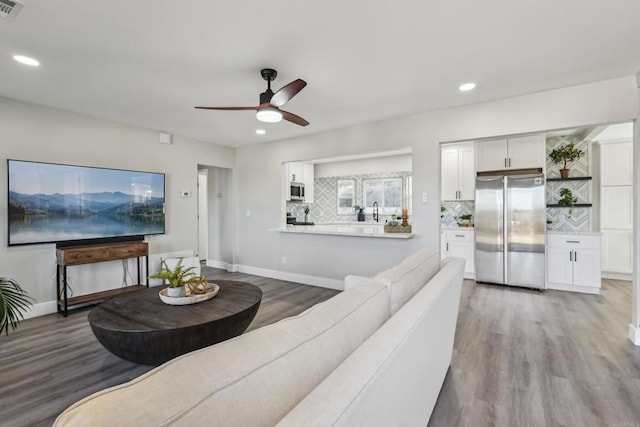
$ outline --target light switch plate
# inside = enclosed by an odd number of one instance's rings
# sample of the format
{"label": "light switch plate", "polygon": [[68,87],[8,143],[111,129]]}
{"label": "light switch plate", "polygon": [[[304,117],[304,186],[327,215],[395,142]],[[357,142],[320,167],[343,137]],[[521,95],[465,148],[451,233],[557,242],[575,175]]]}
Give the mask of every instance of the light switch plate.
{"label": "light switch plate", "polygon": [[423,192],[422,195],[422,201],[423,203],[427,203],[428,199],[427,193],[425,192]]}

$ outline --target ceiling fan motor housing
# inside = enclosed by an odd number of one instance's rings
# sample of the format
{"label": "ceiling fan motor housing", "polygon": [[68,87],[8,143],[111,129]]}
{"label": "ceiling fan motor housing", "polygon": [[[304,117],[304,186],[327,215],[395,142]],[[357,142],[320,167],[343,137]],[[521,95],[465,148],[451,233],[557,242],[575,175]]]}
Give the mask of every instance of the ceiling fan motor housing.
{"label": "ceiling fan motor housing", "polygon": [[260,105],[262,104],[269,103],[274,93],[271,89],[267,89],[266,91],[260,94],[260,99],[259,103]]}

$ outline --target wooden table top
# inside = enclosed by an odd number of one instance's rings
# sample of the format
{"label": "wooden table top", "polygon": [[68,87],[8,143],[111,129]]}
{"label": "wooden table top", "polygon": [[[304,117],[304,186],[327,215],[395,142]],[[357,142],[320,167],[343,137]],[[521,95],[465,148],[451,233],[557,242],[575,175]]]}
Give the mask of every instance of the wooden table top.
{"label": "wooden table top", "polygon": [[128,332],[142,332],[178,329],[215,321],[238,313],[248,309],[261,301],[262,295],[261,289],[254,285],[244,282],[224,280],[214,280],[220,287],[218,294],[212,299],[195,304],[178,306],[169,305],[162,302],[158,294],[165,286],[152,287],[144,290],[113,298],[92,309],[89,315],[89,323],[104,330],[110,330]]}

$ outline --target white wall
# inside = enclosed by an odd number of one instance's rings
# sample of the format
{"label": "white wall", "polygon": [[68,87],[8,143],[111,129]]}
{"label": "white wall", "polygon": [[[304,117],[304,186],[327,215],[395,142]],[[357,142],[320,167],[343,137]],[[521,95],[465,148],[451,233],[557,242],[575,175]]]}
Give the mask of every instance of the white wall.
{"label": "white wall", "polygon": [[411,154],[399,155],[353,160],[323,163],[319,163],[315,164],[314,173],[314,177],[317,178],[358,175],[386,172],[411,171],[412,165]]}
{"label": "white wall", "polygon": [[[338,280],[349,274],[372,274],[398,262],[418,247],[439,248],[439,142],[464,140],[561,128],[633,120],[639,112],[634,77],[618,79],[556,90],[453,109],[401,118],[288,140],[239,148],[237,154],[238,192],[244,196],[239,200],[237,264],[324,278]],[[268,230],[281,224],[280,193],[280,166],[282,162],[304,159],[318,159],[394,150],[405,147],[412,148],[413,194],[413,224],[416,237],[408,240],[374,239],[351,237],[317,236],[281,233]],[[428,193],[428,204],[421,203],[422,193]],[[253,214],[246,217],[245,210],[250,210]]]}
{"label": "white wall", "polygon": [[213,266],[220,267],[233,263],[233,240],[232,217],[233,219],[231,180],[231,170],[226,168],[212,167],[208,167],[208,176],[209,228],[209,255],[206,263]]}
{"label": "white wall", "polygon": [[[235,159],[235,150],[174,135],[173,145],[159,144],[157,131],[133,127],[6,99],[0,97],[0,145],[1,149],[0,174],[0,275],[15,278],[38,303],[50,302],[46,311],[55,306],[55,244],[7,247],[7,181],[6,158],[14,159],[159,172],[166,173],[166,234],[147,238],[151,254],[182,252],[191,253],[197,249],[197,163],[233,168]],[[106,263],[68,268],[70,280],[76,295],[121,286],[123,270],[120,260]],[[180,197],[180,191],[190,191],[192,196],[187,198]],[[135,269],[131,261],[131,271],[135,278]]]}

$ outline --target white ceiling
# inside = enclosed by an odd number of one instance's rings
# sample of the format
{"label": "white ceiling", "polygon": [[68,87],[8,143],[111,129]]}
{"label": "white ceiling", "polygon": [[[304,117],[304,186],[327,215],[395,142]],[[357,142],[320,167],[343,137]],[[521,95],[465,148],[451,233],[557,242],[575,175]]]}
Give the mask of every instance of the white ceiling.
{"label": "white ceiling", "polygon": [[[22,0],[26,4],[14,22],[0,21],[0,96],[36,103],[221,144],[235,146],[289,138],[394,117],[635,74],[640,68],[639,29],[640,3],[636,0],[542,0],[374,1],[368,0],[305,2],[298,1],[118,0],[103,2],[80,0]],[[255,105],[266,86],[258,71],[268,66],[279,71],[274,90],[299,77],[309,85],[283,108],[305,118],[312,123],[305,128],[286,122],[262,125],[251,111],[204,111],[192,109],[196,105]],[[36,70],[14,62],[12,55],[20,53],[38,58],[42,65]],[[479,87],[471,93],[459,93],[458,84],[474,80]],[[268,130],[264,137],[254,134],[258,126]]]}

